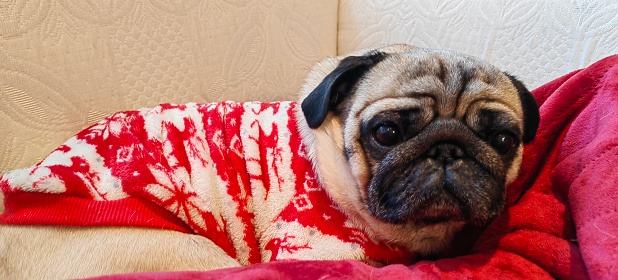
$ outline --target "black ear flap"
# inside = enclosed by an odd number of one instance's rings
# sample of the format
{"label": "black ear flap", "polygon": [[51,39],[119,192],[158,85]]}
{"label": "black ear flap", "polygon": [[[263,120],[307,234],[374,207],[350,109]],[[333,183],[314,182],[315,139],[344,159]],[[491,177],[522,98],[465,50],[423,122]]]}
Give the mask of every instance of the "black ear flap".
{"label": "black ear flap", "polygon": [[325,119],[329,111],[338,105],[344,98],[348,96],[353,87],[360,78],[372,67],[384,58],[384,53],[375,52],[365,56],[350,56],[342,59],[337,67],[329,74],[325,77],[322,81],[302,102],[301,107],[310,128],[316,128],[320,126]]}
{"label": "black ear flap", "polygon": [[505,73],[509,78],[516,88],[519,94],[520,101],[521,99],[524,116],[524,133],[522,139],[524,143],[530,142],[535,136],[539,125],[540,119],[539,109],[536,101],[533,96],[524,85],[523,83],[513,76]]}

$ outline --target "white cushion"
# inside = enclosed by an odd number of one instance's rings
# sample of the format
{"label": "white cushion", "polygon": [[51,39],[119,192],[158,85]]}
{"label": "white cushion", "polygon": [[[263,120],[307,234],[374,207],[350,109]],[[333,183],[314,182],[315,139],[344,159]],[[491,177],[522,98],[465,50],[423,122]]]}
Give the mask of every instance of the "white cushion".
{"label": "white cushion", "polygon": [[484,59],[521,78],[529,88],[534,88],[573,70],[585,67],[598,60],[609,55],[618,53],[618,1],[612,0],[561,1],[557,0],[532,0],[510,1],[469,0],[447,1],[420,0],[341,0],[340,7],[338,51],[343,53],[389,43],[408,43],[421,47],[448,49],[464,52]]}

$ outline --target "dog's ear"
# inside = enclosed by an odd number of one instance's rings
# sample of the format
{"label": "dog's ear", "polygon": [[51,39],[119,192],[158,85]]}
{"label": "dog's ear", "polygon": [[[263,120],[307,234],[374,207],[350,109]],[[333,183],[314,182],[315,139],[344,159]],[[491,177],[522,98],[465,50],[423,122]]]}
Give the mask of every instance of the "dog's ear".
{"label": "dog's ear", "polygon": [[524,143],[530,142],[535,136],[539,125],[540,119],[539,109],[536,101],[534,97],[521,81],[515,77],[505,72],[506,75],[511,81],[517,90],[521,101],[524,115],[524,133],[522,139]]}
{"label": "dog's ear", "polygon": [[342,59],[337,67],[323,79],[321,83],[302,101],[301,107],[308,124],[310,128],[316,128],[320,126],[325,119],[329,111],[334,108],[343,101],[343,99],[349,95],[354,86],[363,75],[372,67],[385,58],[385,54],[380,52],[374,52],[363,56],[350,56]]}

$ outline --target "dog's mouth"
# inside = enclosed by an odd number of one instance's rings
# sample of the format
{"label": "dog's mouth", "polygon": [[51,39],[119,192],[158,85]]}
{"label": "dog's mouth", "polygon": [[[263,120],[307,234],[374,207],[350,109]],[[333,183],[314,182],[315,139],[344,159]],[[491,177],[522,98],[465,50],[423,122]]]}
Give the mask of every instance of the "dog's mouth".
{"label": "dog's mouth", "polygon": [[409,199],[418,203],[409,203],[405,202],[401,203],[394,202],[387,197],[377,205],[372,206],[368,205],[368,208],[374,217],[387,223],[400,224],[410,223],[420,226],[429,226],[452,222],[465,222],[470,221],[470,214],[464,204],[455,196],[445,189],[443,189],[437,193],[434,193],[431,198],[426,198],[424,202],[419,201],[412,198]]}
{"label": "dog's mouth", "polygon": [[435,225],[443,223],[465,221],[467,220],[464,213],[459,205],[451,205],[447,206],[433,206],[428,208],[417,214],[410,215],[410,221],[418,225]]}

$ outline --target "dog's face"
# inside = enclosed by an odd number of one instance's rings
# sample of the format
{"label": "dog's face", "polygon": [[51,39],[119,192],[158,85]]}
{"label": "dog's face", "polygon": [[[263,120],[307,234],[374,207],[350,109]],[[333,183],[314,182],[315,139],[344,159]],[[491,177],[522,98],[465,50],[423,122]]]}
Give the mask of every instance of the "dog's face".
{"label": "dog's face", "polygon": [[394,45],[349,56],[329,59],[319,64],[310,75],[302,93],[302,116],[306,122],[301,129],[320,178],[330,195],[349,215],[365,224],[375,236],[404,246],[421,253],[435,253],[448,244],[454,233],[467,223],[484,226],[501,212],[505,204],[505,187],[515,179],[522,159],[523,143],[532,140],[538,127],[539,115],[535,100],[521,82],[490,65],[477,59],[457,53],[416,48],[404,45]]}

